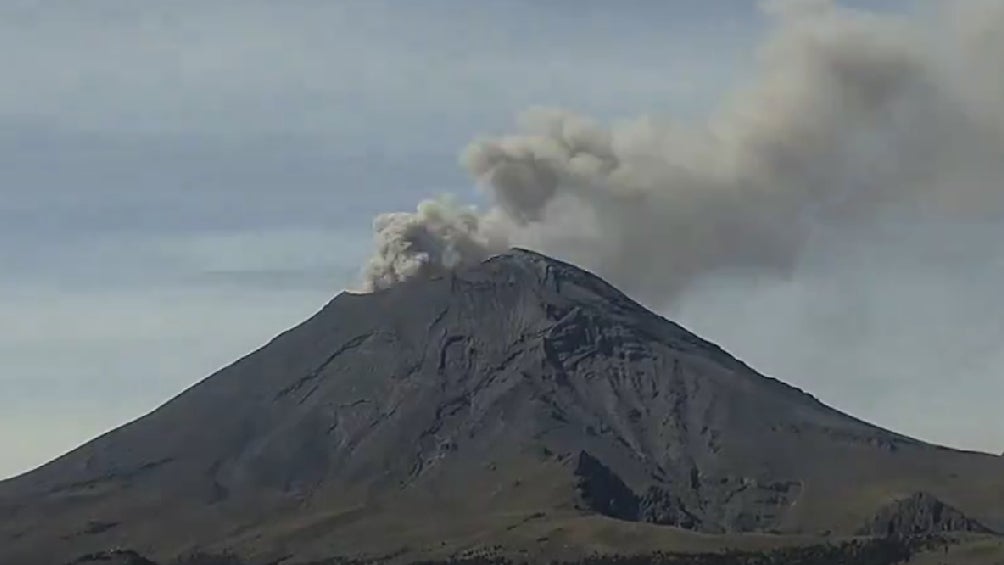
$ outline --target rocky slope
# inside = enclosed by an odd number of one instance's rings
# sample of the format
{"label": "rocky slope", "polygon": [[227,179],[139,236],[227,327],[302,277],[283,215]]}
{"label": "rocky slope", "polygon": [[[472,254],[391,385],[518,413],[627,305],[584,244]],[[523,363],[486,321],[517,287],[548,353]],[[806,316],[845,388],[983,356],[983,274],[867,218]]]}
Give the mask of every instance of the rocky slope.
{"label": "rocky slope", "polygon": [[885,514],[889,499],[926,491],[968,519],[992,529],[1004,529],[1004,466],[1000,458],[939,448],[869,425],[832,409],[803,392],[759,374],[716,347],[640,306],[595,276],[564,263],[527,251],[516,250],[445,277],[412,282],[370,295],[341,294],[310,319],[145,416],[21,477],[0,484],[0,563],[47,563],[113,547],[130,547],[159,560],[198,547],[230,548],[253,559],[304,560],[343,554],[421,555],[492,543],[532,546],[542,551],[649,546],[653,548],[712,543],[687,531],[731,535],[753,532],[806,536],[852,534]]}
{"label": "rocky slope", "polygon": [[895,501],[880,510],[861,531],[862,534],[880,536],[909,536],[947,532],[968,532],[982,534],[994,533],[989,528],[965,516],[961,511],[944,503],[928,493],[920,492]]}

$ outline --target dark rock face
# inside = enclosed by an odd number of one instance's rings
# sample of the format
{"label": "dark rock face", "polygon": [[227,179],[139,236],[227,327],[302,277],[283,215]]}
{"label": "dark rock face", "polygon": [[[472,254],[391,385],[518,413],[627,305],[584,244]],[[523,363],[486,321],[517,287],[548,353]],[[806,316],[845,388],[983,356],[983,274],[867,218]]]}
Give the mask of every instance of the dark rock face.
{"label": "dark rock face", "polygon": [[[593,512],[619,520],[638,520],[713,533],[759,531],[852,533],[866,516],[852,514],[844,523],[834,519],[847,496],[866,486],[877,491],[904,477],[950,490],[980,521],[1004,520],[1000,488],[987,496],[969,494],[972,484],[994,485],[1004,480],[1000,458],[942,450],[870,425],[832,409],[799,390],[759,374],[710,343],[642,307],[600,279],[576,267],[531,252],[516,250],[441,278],[413,281],[370,295],[341,294],[310,319],[196,385],[147,416],[111,432],[20,478],[0,483],[0,563],[53,563],[52,556],[78,555],[111,547],[138,547],[156,557],[194,547],[254,548],[259,554],[285,558],[286,552],[331,547],[333,535],[344,551],[396,548],[398,531],[385,522],[407,515],[422,523],[435,511],[442,531],[474,520],[507,519],[506,507],[551,516],[582,502]],[[428,530],[421,542],[438,545],[439,530]]]}
{"label": "dark rock face", "polygon": [[580,451],[577,464],[574,471],[577,480],[577,488],[584,501],[590,509],[608,516],[626,520],[637,520],[639,513],[639,502],[637,496],[608,468],[599,461],[584,451]]}
{"label": "dark rock face", "polygon": [[992,533],[990,529],[976,521],[969,518],[957,509],[946,504],[928,493],[919,492],[897,501],[881,509],[873,519],[861,530],[862,534],[885,536],[907,536],[931,533],[964,532],[977,533]]}
{"label": "dark rock face", "polygon": [[680,497],[661,487],[652,485],[648,488],[641,500],[639,506],[639,520],[646,522],[674,526],[691,529],[698,528],[701,524],[701,519],[688,509]]}
{"label": "dark rock face", "polygon": [[767,531],[777,526],[780,521],[782,513],[797,501],[801,486],[795,482],[781,482],[765,483],[749,478],[737,479],[722,477],[695,484],[690,491],[679,489],[671,490],[663,486],[651,485],[641,500],[639,520],[643,521],[716,533],[760,531]]}

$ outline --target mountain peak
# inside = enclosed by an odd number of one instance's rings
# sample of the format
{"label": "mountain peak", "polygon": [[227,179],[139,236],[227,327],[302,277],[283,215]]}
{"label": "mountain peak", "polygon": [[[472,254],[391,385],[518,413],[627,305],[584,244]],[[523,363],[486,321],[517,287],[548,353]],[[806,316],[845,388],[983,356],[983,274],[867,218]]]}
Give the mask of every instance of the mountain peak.
{"label": "mountain peak", "polygon": [[481,267],[501,264],[509,268],[516,268],[531,271],[538,271],[544,274],[550,271],[589,277],[600,278],[580,267],[553,257],[525,248],[514,247],[504,252],[491,257],[481,263]]}
{"label": "mountain peak", "polygon": [[559,260],[527,248],[513,247],[506,251],[490,258],[486,261],[505,261],[528,264],[566,264]]}
{"label": "mountain peak", "polygon": [[499,285],[514,288],[522,293],[533,294],[539,300],[550,303],[571,305],[600,304],[620,312],[629,312],[641,318],[651,317],[652,313],[598,276],[578,266],[528,249],[514,248],[494,256],[482,262],[456,271],[447,276],[457,282],[471,283],[474,288]]}
{"label": "mountain peak", "polygon": [[474,277],[505,283],[509,281],[506,275],[521,274],[530,275],[532,279],[524,279],[519,282],[525,283],[535,282],[540,285],[553,285],[558,282],[576,280],[576,281],[593,280],[599,282],[617,292],[598,277],[581,268],[571,264],[534,251],[522,248],[512,248],[507,251],[491,257],[481,262],[456,271],[461,278]]}

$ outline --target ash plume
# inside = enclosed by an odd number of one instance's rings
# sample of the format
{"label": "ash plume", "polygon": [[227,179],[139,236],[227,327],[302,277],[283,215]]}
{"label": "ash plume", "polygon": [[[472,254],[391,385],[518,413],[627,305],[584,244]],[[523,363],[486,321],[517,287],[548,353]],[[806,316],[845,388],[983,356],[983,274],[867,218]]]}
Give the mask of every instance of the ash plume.
{"label": "ash plume", "polygon": [[562,109],[534,109],[522,115],[516,134],[474,140],[460,158],[487,196],[490,204],[481,212],[441,200],[421,203],[417,211],[381,215],[375,222],[376,250],[365,271],[365,285],[369,290],[481,260],[512,245],[533,248],[585,266],[646,301],[667,304],[701,277],[740,272],[785,275],[799,259],[815,225],[853,229],[878,223],[890,215],[954,221],[1000,215],[1004,190],[1004,12],[1004,2],[946,2],[932,18],[871,13],[844,8],[823,0],[766,2],[774,27],[759,49],[754,80],[725,100],[704,124],[697,126],[648,117],[607,125]]}
{"label": "ash plume", "polygon": [[365,266],[364,278],[369,289],[387,288],[415,276],[431,276],[465,263],[480,261],[505,248],[504,236],[492,236],[488,226],[489,220],[478,214],[474,208],[461,206],[451,199],[445,198],[423,201],[414,212],[383,213],[375,218],[374,227],[376,250]]}

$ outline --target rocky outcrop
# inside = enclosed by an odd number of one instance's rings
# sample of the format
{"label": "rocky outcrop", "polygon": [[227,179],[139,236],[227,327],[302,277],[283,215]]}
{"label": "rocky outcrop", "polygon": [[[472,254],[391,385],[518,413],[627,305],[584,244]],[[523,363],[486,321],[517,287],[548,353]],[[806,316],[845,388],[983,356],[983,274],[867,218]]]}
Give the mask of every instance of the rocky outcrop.
{"label": "rocky outcrop", "polygon": [[621,479],[600,461],[585,451],[580,451],[574,471],[577,480],[576,487],[583,501],[588,509],[612,517],[627,520],[637,520],[639,511],[639,502],[637,497],[624,483]]}
{"label": "rocky outcrop", "polygon": [[960,511],[925,492],[920,492],[896,501],[884,507],[860,530],[860,534],[883,536],[907,536],[953,532],[992,533],[990,529],[976,521],[969,518]]}
{"label": "rocky outcrop", "polygon": [[701,526],[702,520],[688,509],[680,497],[661,487],[653,485],[648,488],[639,503],[639,521],[674,526],[689,529],[696,529]]}

